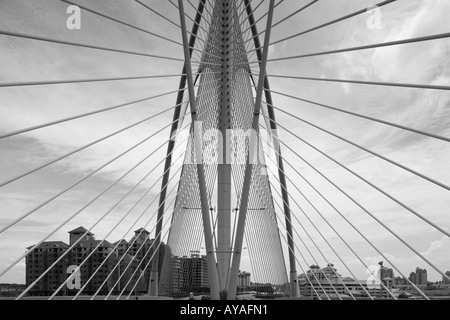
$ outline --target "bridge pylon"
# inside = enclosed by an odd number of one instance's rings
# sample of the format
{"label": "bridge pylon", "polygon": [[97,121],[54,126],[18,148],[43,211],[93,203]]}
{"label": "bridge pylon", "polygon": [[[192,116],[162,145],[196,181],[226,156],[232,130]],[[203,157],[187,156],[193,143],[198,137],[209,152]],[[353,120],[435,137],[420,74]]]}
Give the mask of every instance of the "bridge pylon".
{"label": "bridge pylon", "polygon": [[[287,227],[290,268],[289,276],[286,270],[273,200],[267,175],[260,174],[266,165],[259,135],[260,113],[264,112],[275,122],[274,108],[262,109],[263,100],[272,105],[272,100],[266,70],[271,25],[273,20],[274,0],[269,3],[265,43],[261,46],[250,1],[216,0],[211,3],[208,10],[206,1],[200,1],[189,42],[187,42],[187,28],[183,2],[178,2],[185,55],[185,64],[176,105],[182,104],[184,95],[188,92],[192,125],[190,130],[192,151],[185,155],[188,163],[184,165],[180,180],[182,185],[188,180],[198,188],[198,201],[184,200],[180,195],[175,204],[173,221],[186,214],[181,208],[199,209],[202,213],[204,247],[206,254],[212,299],[236,299],[238,277],[241,267],[241,255],[244,248],[244,234],[253,232],[246,225],[247,210],[253,211],[249,214],[260,226],[272,226],[265,232],[274,234],[272,247],[279,251],[276,257],[259,257],[266,268],[276,266],[290,285],[288,290],[292,296],[298,296],[298,289],[296,264],[288,196],[282,156],[277,157]],[[244,39],[245,20],[249,24],[252,37],[259,63],[259,72],[255,72],[250,65],[247,48],[249,40]],[[206,34],[197,73],[192,72],[192,55],[199,29]],[[207,150],[204,133],[216,129],[216,145],[213,164],[205,161]],[[156,254],[152,266],[149,295],[158,295],[158,259]],[[171,163],[170,155],[174,148],[174,141],[169,145],[163,186],[167,186]],[[163,187],[160,198],[160,212],[156,234],[160,233],[166,195]],[[176,107],[171,136],[180,128],[181,107]],[[270,126],[273,142],[279,146],[275,123]],[[236,141],[243,138],[241,132],[251,135],[244,137],[244,148],[236,148]],[[171,229],[169,237],[169,246],[177,235]],[[257,242],[248,245],[248,251],[256,250]],[[217,99],[204,98],[211,90]],[[178,251],[174,244],[175,256],[187,254]],[[255,210],[251,205],[260,207],[265,210]],[[159,245],[161,239],[156,239],[155,246]],[[178,193],[187,192],[181,188]],[[194,89],[198,80],[198,90]],[[254,154],[259,159],[251,159]],[[276,264],[269,261],[275,258]],[[234,208],[233,200],[238,204]],[[218,210],[210,210],[213,206]],[[217,200],[217,206],[212,203]]]}

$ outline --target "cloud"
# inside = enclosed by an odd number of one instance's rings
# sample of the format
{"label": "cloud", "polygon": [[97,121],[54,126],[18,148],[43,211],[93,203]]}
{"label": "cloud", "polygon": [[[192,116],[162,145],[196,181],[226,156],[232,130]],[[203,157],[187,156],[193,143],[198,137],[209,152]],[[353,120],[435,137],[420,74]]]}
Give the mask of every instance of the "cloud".
{"label": "cloud", "polygon": [[[1,36],[0,41],[2,52],[0,82],[86,79],[182,73],[182,62],[167,63],[152,58],[106,52]],[[12,88],[1,88],[0,116],[0,134],[9,132],[176,90],[178,86],[179,77],[157,79]],[[174,94],[111,111],[0,140],[0,182],[26,172],[96,140],[173,106],[177,98]],[[59,2],[37,1],[18,1],[2,4],[0,26],[4,29],[81,43],[90,43],[107,47],[181,57],[181,51],[173,51],[175,46],[144,33],[109,22],[101,17],[82,11],[82,29],[78,31],[67,31],[65,5]],[[172,122],[172,110],[150,122],[144,123],[11,184],[1,189],[3,217],[0,225],[4,225],[52,197],[150,135]],[[170,133],[167,129],[109,166],[74,190],[65,194],[2,234],[2,253],[0,261],[4,262],[7,256],[16,257],[24,252],[24,248],[40,240],[59,224],[107,188],[133,166],[168,140]],[[95,231],[100,236],[110,230],[116,220],[137,201],[137,195],[155,182],[155,186],[143,203],[148,204],[148,199],[157,198],[163,166],[156,164],[165,157],[165,145],[113,189],[55,234],[52,238],[66,240],[67,231],[79,225],[90,226],[142,178],[151,170],[156,169],[142,185],[99,225]],[[117,1],[107,5],[85,2],[86,6],[174,39],[179,38],[179,29],[162,24],[159,17],[148,19],[148,12],[139,6]],[[113,238],[124,232],[137,216],[136,212],[144,209],[141,203],[111,237]],[[14,269],[1,281],[23,282],[23,270]],[[149,209],[153,212],[158,202]]]}
{"label": "cloud", "polygon": [[[402,45],[376,49],[372,59],[372,65],[380,79],[384,81],[414,82],[421,83],[432,83],[442,77],[448,78],[450,75],[450,64],[446,58],[450,50],[450,44],[446,41],[437,40],[411,45]],[[440,1],[422,1],[421,5],[415,14],[405,19],[398,29],[389,34],[384,40],[386,42],[423,36],[439,33],[440,30],[447,30],[450,26],[450,22],[446,17],[446,13],[450,8],[449,2]]]}
{"label": "cloud", "polygon": [[443,258],[447,260],[447,263],[450,258],[449,256],[445,257],[445,253],[444,255],[443,253],[447,252],[447,248],[449,248],[450,244],[450,239],[446,236],[444,235],[441,239],[434,241],[431,242],[428,249],[425,251],[420,253],[426,257],[431,257],[433,258],[439,255],[443,256]]}

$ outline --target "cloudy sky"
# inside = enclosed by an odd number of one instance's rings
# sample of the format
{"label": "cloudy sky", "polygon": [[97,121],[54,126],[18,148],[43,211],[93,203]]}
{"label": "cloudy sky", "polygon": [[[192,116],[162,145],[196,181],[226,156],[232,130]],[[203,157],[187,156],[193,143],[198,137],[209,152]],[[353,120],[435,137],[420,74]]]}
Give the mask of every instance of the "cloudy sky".
{"label": "cloudy sky", "polygon": [[[0,83],[53,80],[181,74],[182,62],[80,48],[0,35]],[[445,39],[414,44],[268,63],[268,74],[390,82],[446,85],[450,84],[450,41]],[[0,135],[36,125],[176,90],[179,77],[157,79],[9,88],[0,88]],[[273,90],[444,136],[450,137],[450,94],[444,91],[382,87],[274,78],[270,82]],[[445,0],[400,0],[381,9],[381,29],[367,28],[371,13],[271,46],[270,59],[449,32],[450,3]],[[181,47],[83,11],[80,30],[68,30],[66,26],[68,4],[57,0],[0,0],[0,30],[183,59]],[[0,183],[8,180],[93,141],[173,106],[176,94],[166,96],[96,115],[0,140]],[[445,184],[450,185],[450,148],[448,143],[354,117],[274,94],[276,106]],[[278,111],[278,122],[446,230],[450,231],[450,195],[447,191]],[[0,188],[0,226],[4,226],[77,181],[119,154],[171,123],[171,111],[142,124],[40,171]],[[348,193],[444,272],[450,269],[449,239],[405,209],[356,178],[285,131],[279,130],[282,140]],[[169,136],[168,129],[163,131],[73,190],[44,207],[0,235],[0,270],[4,269],[22,254],[26,248],[41,239],[146,156],[166,142]],[[443,280],[438,273],[287,149],[283,148],[286,161],[292,165],[325,196],[406,275],[418,267],[426,268],[432,281]],[[350,274],[303,214],[310,218],[359,279],[368,279],[364,267],[289,181],[289,191],[304,212],[291,200],[295,228],[321,266],[327,264],[299,225],[302,224],[330,262],[345,276]],[[310,8],[273,29],[271,40],[275,41],[372,5],[374,1],[358,0],[321,0]],[[80,4],[174,40],[181,41],[179,29],[133,1],[128,0],[84,1],[78,0]],[[54,234],[50,239],[68,241],[67,231],[82,225],[88,228],[164,157],[164,146],[121,183]],[[369,266],[384,259],[373,249],[286,164],[287,175]],[[93,231],[101,240],[132,205],[161,175],[163,166],[159,166],[133,195],[114,210]],[[145,207],[158,195],[158,184],[145,199],[107,239],[112,242],[122,237]],[[278,21],[310,1],[287,0],[276,9],[274,21]],[[157,11],[178,22],[178,13],[168,1],[145,0]],[[0,282],[24,282],[25,264],[21,262],[1,278]],[[298,239],[298,249],[305,255],[306,263],[297,255],[303,269],[315,262]],[[254,13],[258,17],[266,10],[268,0]],[[148,215],[136,224],[136,229],[148,222]],[[148,213],[153,214],[157,207],[154,203]],[[264,29],[264,18],[257,27]],[[187,11],[192,15],[192,8],[186,4]]]}

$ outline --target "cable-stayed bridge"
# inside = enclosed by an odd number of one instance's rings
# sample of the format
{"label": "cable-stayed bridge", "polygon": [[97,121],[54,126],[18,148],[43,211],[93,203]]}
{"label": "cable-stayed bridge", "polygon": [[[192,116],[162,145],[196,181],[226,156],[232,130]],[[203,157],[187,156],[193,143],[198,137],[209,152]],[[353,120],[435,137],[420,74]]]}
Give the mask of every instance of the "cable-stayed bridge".
{"label": "cable-stayed bridge", "polygon": [[424,288],[430,280],[450,283],[449,228],[450,138],[449,27],[443,16],[448,3],[392,0],[373,3],[366,1],[219,0],[117,1],[109,2],[44,0],[1,2],[0,38],[2,51],[0,143],[1,247],[0,283],[25,281],[27,286],[16,299],[40,296],[50,299],[128,299],[137,295],[179,297],[201,292],[215,300],[235,300],[241,291],[255,291],[260,298],[282,296],[328,299],[399,299],[398,288],[403,285],[423,299],[431,299]]}

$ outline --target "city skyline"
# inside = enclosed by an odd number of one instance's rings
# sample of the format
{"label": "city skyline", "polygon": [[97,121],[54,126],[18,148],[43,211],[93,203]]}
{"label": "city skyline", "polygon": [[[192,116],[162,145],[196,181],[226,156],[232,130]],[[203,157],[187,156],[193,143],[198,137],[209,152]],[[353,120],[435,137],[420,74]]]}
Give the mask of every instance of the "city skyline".
{"label": "city skyline", "polygon": [[[103,240],[96,239],[94,234],[81,226],[68,232],[69,236],[69,245],[63,241],[49,241],[42,243],[38,246],[33,245],[27,248],[31,251],[26,260],[26,285],[29,286],[36,281],[38,281],[27,294],[32,295],[50,295],[54,293],[61,295],[94,294],[97,290],[106,294],[112,291],[120,293],[122,290],[129,293],[134,292],[147,293],[150,279],[150,270],[146,266],[153,256],[153,245],[154,239],[150,239],[148,231],[141,227],[134,231],[134,236],[128,241],[121,239],[113,243]],[[161,244],[159,255],[163,257],[169,253],[170,257],[170,250],[165,244]],[[159,267],[160,271],[164,263],[160,263]]]}

